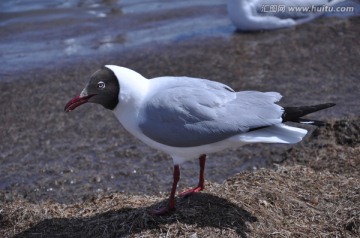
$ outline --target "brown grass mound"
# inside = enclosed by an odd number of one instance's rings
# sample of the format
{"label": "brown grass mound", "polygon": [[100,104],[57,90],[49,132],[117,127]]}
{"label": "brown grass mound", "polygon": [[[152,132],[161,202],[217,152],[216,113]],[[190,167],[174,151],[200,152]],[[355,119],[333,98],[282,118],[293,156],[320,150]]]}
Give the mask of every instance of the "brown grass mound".
{"label": "brown grass mound", "polygon": [[121,237],[125,236],[136,237],[254,237],[264,236],[279,237],[358,237],[360,233],[360,179],[354,177],[328,172],[317,172],[310,168],[299,166],[293,167],[279,167],[276,171],[266,170],[242,173],[226,181],[222,185],[211,183],[207,184],[206,190],[189,198],[177,198],[178,208],[176,212],[168,216],[158,217],[151,216],[148,211],[166,202],[166,195],[148,197],[144,196],[129,196],[122,194],[113,194],[109,196],[94,198],[85,202],[68,205],[51,202],[35,204],[24,201],[18,201],[2,205],[1,212],[1,237],[83,237]]}
{"label": "brown grass mound", "polygon": [[336,120],[330,121],[328,125],[316,129],[311,135],[312,138],[307,143],[303,143],[293,147],[286,152],[283,159],[285,161],[285,165],[290,165],[297,164],[306,165],[317,171],[327,170],[333,173],[336,173],[348,175],[359,178],[360,174],[360,122],[359,118],[347,118],[349,119]]}

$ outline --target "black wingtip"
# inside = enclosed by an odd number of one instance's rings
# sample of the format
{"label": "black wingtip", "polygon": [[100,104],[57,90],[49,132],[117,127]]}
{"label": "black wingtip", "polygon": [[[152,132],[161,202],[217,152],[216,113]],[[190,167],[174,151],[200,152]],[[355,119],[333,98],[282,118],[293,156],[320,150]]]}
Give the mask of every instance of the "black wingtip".
{"label": "black wingtip", "polygon": [[336,105],[335,103],[326,103],[324,104],[320,104],[319,106],[323,105],[325,107],[323,109],[332,107]]}
{"label": "black wingtip", "polygon": [[284,107],[284,112],[282,116],[283,122],[289,121],[294,122],[302,123],[305,124],[320,125],[324,125],[325,123],[318,121],[302,119],[301,117],[302,117],[308,114],[321,110],[332,107],[336,105],[335,103],[327,103],[323,104],[315,105],[311,106],[291,107]]}
{"label": "black wingtip", "polygon": [[308,112],[307,114],[328,108],[332,107],[336,105],[335,103],[326,103],[324,104],[320,104],[311,106],[299,107],[302,108],[306,109],[304,111]]}

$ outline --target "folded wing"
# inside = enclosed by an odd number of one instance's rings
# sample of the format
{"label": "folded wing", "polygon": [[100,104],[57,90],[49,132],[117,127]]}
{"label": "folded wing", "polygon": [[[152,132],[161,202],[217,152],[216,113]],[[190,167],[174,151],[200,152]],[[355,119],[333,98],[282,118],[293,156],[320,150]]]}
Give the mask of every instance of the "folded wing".
{"label": "folded wing", "polygon": [[228,86],[212,81],[182,77],[170,80],[167,78],[166,82],[163,86],[158,88],[157,92],[148,99],[146,104],[141,108],[139,116],[139,126],[142,132],[151,139],[162,144],[175,147],[193,147],[217,142],[228,138],[232,136],[260,128],[281,123],[283,111],[282,107],[275,104],[281,97],[280,93],[270,92],[265,93],[253,91],[234,92]]}

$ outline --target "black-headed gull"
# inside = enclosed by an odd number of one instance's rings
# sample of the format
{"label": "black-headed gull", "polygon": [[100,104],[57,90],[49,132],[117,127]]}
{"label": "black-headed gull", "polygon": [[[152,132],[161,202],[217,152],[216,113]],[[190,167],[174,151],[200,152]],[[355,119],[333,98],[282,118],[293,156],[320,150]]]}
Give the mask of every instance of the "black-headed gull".
{"label": "black-headed gull", "polygon": [[138,73],[130,69],[113,65],[107,65],[94,73],[80,95],[69,101],[64,108],[68,112],[87,102],[97,103],[113,111],[120,122],[129,132],[142,141],[152,147],[168,154],[172,157],[174,165],[174,178],[168,205],[153,212],[160,215],[175,210],[175,197],[176,189],[180,176],[180,164],[193,159],[199,159],[200,165],[200,173],[198,186],[180,194],[186,196],[202,190],[204,186],[204,174],[206,155],[230,147],[240,146],[249,143],[297,143],[307,134],[307,130],[282,124],[287,121],[303,123],[317,124],[321,122],[302,119],[304,115],[336,105],[331,103],[313,106],[297,107],[282,107],[276,104],[281,98],[280,94],[276,92],[242,91],[236,92],[228,86],[221,83],[204,79],[185,77],[162,77],[147,79]]}
{"label": "black-headed gull", "polygon": [[312,20],[332,10],[331,7],[345,0],[227,0],[227,7],[229,16],[231,20],[240,31],[247,31],[270,30],[281,28],[289,27],[304,23]]}

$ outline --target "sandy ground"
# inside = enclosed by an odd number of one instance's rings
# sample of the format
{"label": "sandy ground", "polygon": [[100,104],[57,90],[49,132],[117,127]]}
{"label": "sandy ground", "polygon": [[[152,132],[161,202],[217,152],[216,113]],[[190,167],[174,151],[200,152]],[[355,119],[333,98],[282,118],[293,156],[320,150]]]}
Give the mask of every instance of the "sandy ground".
{"label": "sandy ground", "polygon": [[[312,23],[293,28],[271,32],[247,33],[235,33],[228,37],[201,37],[169,44],[149,44],[117,54],[87,58],[77,64],[45,67],[40,70],[3,75],[4,82],[0,83],[1,98],[0,137],[1,184],[0,193],[0,231],[7,237],[23,232],[19,237],[38,237],[49,234],[79,237],[98,237],[101,231],[104,237],[124,236],[199,235],[211,234],[241,236],[273,235],[306,237],[306,235],[356,237],[359,233],[359,122],[360,102],[359,97],[360,39],[359,34],[360,18],[344,19],[320,19]],[[306,167],[285,167],[290,175],[282,170],[272,171],[247,172],[226,181],[223,186],[210,182],[209,190],[182,203],[178,212],[166,218],[152,218],[146,215],[147,207],[164,199],[167,195],[158,195],[159,191],[168,191],[172,175],[172,164],[168,156],[147,147],[124,131],[110,112],[96,105],[83,106],[70,114],[63,113],[64,104],[81,90],[86,81],[86,77],[103,64],[116,64],[131,68],[150,78],[163,75],[184,75],[211,79],[223,82],[238,90],[278,91],[284,96],[281,105],[303,105],[330,102],[338,103],[336,107],[313,114],[314,118],[330,121],[330,125],[320,129],[296,146],[257,145],[228,150],[212,155],[207,170],[207,179],[218,183],[244,169],[268,166],[301,164]],[[190,186],[196,182],[197,168],[196,162],[184,165],[180,189]],[[223,203],[210,214],[221,214],[222,224],[217,220],[207,222],[198,219],[209,211],[197,208]],[[144,197],[129,194],[151,194]],[[185,206],[194,200],[196,205]],[[229,213],[236,213],[237,218],[232,217]],[[268,181],[277,181],[274,186]]]}

